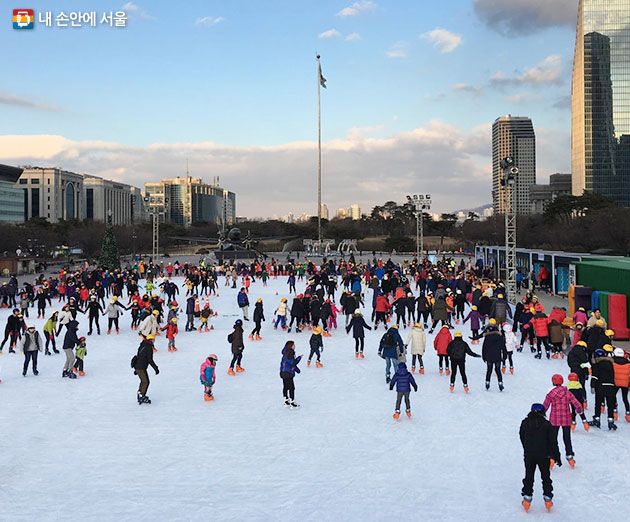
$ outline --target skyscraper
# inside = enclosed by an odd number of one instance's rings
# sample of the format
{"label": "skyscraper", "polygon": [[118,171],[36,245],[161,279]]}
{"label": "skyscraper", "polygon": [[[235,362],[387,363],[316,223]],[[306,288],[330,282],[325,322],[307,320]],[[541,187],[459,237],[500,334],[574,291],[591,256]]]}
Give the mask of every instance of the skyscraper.
{"label": "skyscraper", "polygon": [[519,170],[519,174],[516,179],[515,194],[515,210],[517,215],[525,215],[530,214],[531,210],[529,195],[530,186],[536,183],[536,149],[534,128],[531,119],[526,117],[514,117],[510,115],[498,118],[493,122],[492,133],[493,188],[492,189],[494,214],[503,214],[505,205],[505,192],[501,182],[503,174],[500,163],[504,158],[511,156]]}
{"label": "skyscraper", "polygon": [[584,190],[610,197],[619,205],[630,207],[630,0],[580,0],[579,6],[572,80],[572,193],[580,196]]}

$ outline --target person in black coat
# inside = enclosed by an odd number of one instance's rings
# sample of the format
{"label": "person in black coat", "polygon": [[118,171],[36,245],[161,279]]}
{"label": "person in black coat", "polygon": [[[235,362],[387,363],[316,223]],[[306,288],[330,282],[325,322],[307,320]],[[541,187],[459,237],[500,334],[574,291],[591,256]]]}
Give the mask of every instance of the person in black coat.
{"label": "person in black coat", "polygon": [[10,338],[9,353],[15,353],[14,349],[23,332],[25,331],[25,325],[20,312],[17,308],[13,310],[13,313],[7,319],[7,323],[5,329],[5,334],[4,339],[0,345],[0,354],[6,342]]}
{"label": "person in black coat", "polygon": [[355,358],[364,358],[363,353],[364,347],[365,329],[372,330],[372,329],[365,321],[360,311],[358,310],[354,310],[353,317],[346,329],[347,334],[352,329],[353,333],[353,337],[355,340]]}
{"label": "person in black coat", "polygon": [[256,302],[253,315],[253,319],[255,326],[249,336],[250,340],[254,340],[254,336],[256,340],[263,340],[260,336],[261,328],[261,323],[265,320],[263,308],[263,304],[262,299],[258,298]]}
{"label": "person in black coat", "polygon": [[304,315],[304,305],[302,301],[302,295],[300,294],[293,300],[290,312],[291,314],[291,319],[288,330],[289,334],[295,321],[296,324],[296,332],[301,332],[300,327],[303,321]]}
{"label": "person in black coat", "polygon": [[540,471],[542,480],[544,501],[550,503],[553,496],[553,487],[550,472],[550,457],[558,453],[557,436],[551,424],[545,417],[544,405],[540,404],[533,404],[530,412],[521,424],[519,433],[524,453],[525,475],[522,488],[523,504],[528,511],[533,495],[534,474],[537,466]]}
{"label": "person in black coat", "polygon": [[589,357],[587,352],[586,343],[583,341],[579,341],[569,352],[567,358],[567,363],[572,373],[576,373],[583,388],[584,387],[589,374],[588,369]]}
{"label": "person in black coat", "polygon": [[483,361],[487,363],[486,382],[486,389],[489,390],[492,372],[493,368],[497,376],[500,392],[504,389],[501,371],[501,363],[507,356],[507,351],[505,345],[505,340],[503,336],[498,330],[495,325],[490,324],[484,334],[484,340],[482,348],[482,355]]}
{"label": "person in black coat", "polygon": [[133,361],[134,365],[134,374],[138,375],[140,382],[139,389],[137,395],[138,404],[151,403],[150,398],[146,395],[150,382],[147,371],[149,364],[154,370],[157,376],[159,373],[159,369],[153,358],[153,346],[155,335],[150,333],[141,343],[136,356]]}
{"label": "person in black coat", "polygon": [[75,346],[79,343],[77,332],[79,324],[76,320],[71,320],[66,326],[66,331],[62,347],[66,356],[66,359],[63,370],[62,377],[68,377],[72,379],[76,379],[76,376],[72,370],[75,361],[74,350]]}
{"label": "person in black coat", "polygon": [[451,364],[450,390],[453,391],[456,377],[458,369],[459,369],[465,391],[468,392],[467,377],[465,371],[465,359],[467,354],[473,357],[481,357],[481,356],[473,352],[467,343],[463,340],[461,332],[457,331],[454,334],[454,338],[447,347],[447,354],[450,358]]}

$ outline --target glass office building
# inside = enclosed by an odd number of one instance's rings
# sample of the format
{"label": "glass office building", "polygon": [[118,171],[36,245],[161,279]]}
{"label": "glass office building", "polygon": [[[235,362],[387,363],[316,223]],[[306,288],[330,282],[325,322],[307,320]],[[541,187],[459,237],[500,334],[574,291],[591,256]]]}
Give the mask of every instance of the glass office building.
{"label": "glass office building", "polygon": [[610,197],[620,206],[630,207],[630,0],[580,0],[579,6],[572,83],[572,193],[580,196],[584,190]]}

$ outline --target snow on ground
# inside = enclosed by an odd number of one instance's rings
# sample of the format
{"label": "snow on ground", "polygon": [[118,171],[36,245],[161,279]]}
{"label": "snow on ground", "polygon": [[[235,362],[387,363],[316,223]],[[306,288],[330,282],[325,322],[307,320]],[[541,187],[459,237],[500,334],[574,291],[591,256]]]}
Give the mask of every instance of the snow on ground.
{"label": "snow on ground", "polygon": [[[297,342],[297,353],[308,355],[309,333],[289,334],[272,328],[273,311],[287,290],[286,278],[280,278],[265,288],[258,281],[251,286],[250,301],[263,297],[266,315],[261,342],[247,342],[243,362],[246,373],[231,377],[226,374],[231,356],[226,337],[239,314],[235,290],[220,286],[220,297],[211,299],[211,306],[220,312],[210,333],[183,333],[185,321],[181,318],[177,353],[167,353],[165,336],[157,337],[159,376],[149,369],[151,406],[136,403],[137,378],[128,365],[140,338],[129,329],[130,313],[123,315],[121,335],[89,336],[85,378],[62,379],[63,354],[40,358],[40,376],[21,377],[22,356],[6,354],[0,358],[0,428],[4,447],[0,454],[0,521],[54,521],[69,518],[82,521],[250,520],[351,521],[429,520],[454,521],[517,520],[622,520],[628,507],[621,490],[627,488],[629,425],[620,419],[618,432],[577,429],[573,436],[577,469],[565,466],[552,472],[556,496],[553,512],[547,515],[542,504],[540,478],[536,478],[534,503],[529,514],[522,512],[519,493],[524,472],[518,429],[532,402],[542,402],[553,373],[569,374],[565,360],[534,360],[530,353],[515,354],[515,375],[505,375],[505,392],[499,393],[495,379],[490,392],[484,390],[485,365],[478,359],[467,360],[470,393],[466,396],[458,378],[455,394],[449,392],[448,377],[439,375],[431,339],[425,359],[426,375],[416,376],[420,391],[412,394],[413,419],[392,420],[395,396],[385,384],[384,363],[375,353],[382,331],[367,332],[365,360],[355,360],[353,339],[340,329],[325,341],[321,370],[301,364],[302,373],[296,376],[296,399],[302,407],[291,411],[283,405],[279,366],[282,346],[289,337]],[[198,368],[211,351],[219,355],[215,402],[204,403]],[[31,318],[26,322],[41,330],[44,321]],[[87,320],[80,315],[80,334],[87,333]],[[0,326],[4,326],[9,310],[0,310]],[[589,396],[589,420],[594,400]]]}

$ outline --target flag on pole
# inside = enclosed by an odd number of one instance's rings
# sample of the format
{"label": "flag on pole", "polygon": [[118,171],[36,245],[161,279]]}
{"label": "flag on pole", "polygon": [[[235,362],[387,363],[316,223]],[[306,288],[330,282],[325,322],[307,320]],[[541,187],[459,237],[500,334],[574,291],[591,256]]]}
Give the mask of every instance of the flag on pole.
{"label": "flag on pole", "polygon": [[323,76],[321,66],[321,64],[319,64],[319,78],[321,87],[326,88],[326,81],[327,81]]}

